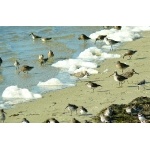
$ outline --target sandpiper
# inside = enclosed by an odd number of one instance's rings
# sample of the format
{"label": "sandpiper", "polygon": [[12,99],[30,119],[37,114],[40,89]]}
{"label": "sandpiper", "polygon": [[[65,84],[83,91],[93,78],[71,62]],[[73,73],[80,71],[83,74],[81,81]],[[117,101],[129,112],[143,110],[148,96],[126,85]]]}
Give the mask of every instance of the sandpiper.
{"label": "sandpiper", "polygon": [[133,106],[129,106],[125,108],[125,110],[127,114],[131,114],[132,115],[135,111],[135,110]]}
{"label": "sandpiper", "polygon": [[136,70],[132,69],[131,71],[128,71],[122,74],[121,75],[127,78],[129,78],[133,76],[134,74],[138,74],[138,75],[140,74],[134,71]]}
{"label": "sandpiper", "polygon": [[48,60],[48,58],[42,58],[44,59],[39,59],[39,61],[41,65],[45,64]]}
{"label": "sandpiper", "polygon": [[129,56],[129,59],[131,59],[132,55],[136,53],[138,51],[134,50],[136,51],[132,50],[128,50],[123,56],[123,60],[125,56]]}
{"label": "sandpiper", "polygon": [[54,55],[53,51],[50,50],[48,53],[48,58],[50,58],[54,57]]}
{"label": "sandpiper", "polygon": [[44,55],[42,54],[39,55],[39,60],[44,59]]}
{"label": "sandpiper", "polygon": [[70,110],[71,114],[72,117],[72,111],[76,111],[76,115],[77,113],[78,106],[77,106],[73,104],[68,104],[65,109],[67,108],[69,112]]}
{"label": "sandpiper", "polygon": [[111,39],[109,39],[106,37],[105,36],[104,41],[106,44],[111,46],[110,50],[114,50],[113,49],[112,45],[120,43],[120,41],[116,41]]}
{"label": "sandpiper", "polygon": [[76,76],[74,77],[81,78],[86,77],[90,75],[87,71],[80,71],[82,72],[79,72],[75,73],[69,75],[74,76]]}
{"label": "sandpiper", "polygon": [[141,123],[146,123],[147,121],[147,120],[143,114],[142,113],[138,113],[138,118]]}
{"label": "sandpiper", "polygon": [[81,34],[78,38],[79,40],[83,40],[86,41],[90,39],[92,38],[90,38],[84,34]]}
{"label": "sandpiper", "polygon": [[95,40],[95,44],[97,40],[104,40],[104,38],[108,35],[99,35]]}
{"label": "sandpiper", "polygon": [[59,121],[54,118],[49,118],[51,119],[48,119],[46,123],[59,123]]}
{"label": "sandpiper", "polygon": [[115,29],[120,30],[121,30],[122,26],[114,26]]}
{"label": "sandpiper", "polygon": [[28,120],[25,118],[23,118],[22,123],[30,123],[29,120]]}
{"label": "sandpiper", "polygon": [[94,89],[100,86],[101,88],[102,86],[96,83],[94,83],[90,81],[87,83],[86,82],[87,87],[91,88],[91,90],[92,88],[94,93]]}
{"label": "sandpiper", "polygon": [[5,114],[7,113],[2,109],[1,110],[1,116],[0,120],[4,123],[4,122],[6,118]]}
{"label": "sandpiper", "polygon": [[20,63],[16,60],[15,59],[14,65],[16,68],[17,71],[19,68]]}
{"label": "sandpiper", "polygon": [[53,38],[47,38],[41,37],[41,41],[45,42],[51,40]]}
{"label": "sandpiper", "polygon": [[108,107],[104,112],[104,116],[110,117],[111,115],[112,117],[113,112],[112,107]]}
{"label": "sandpiper", "polygon": [[31,35],[33,40],[41,38],[41,37],[34,34],[34,33],[32,33],[28,35]]}
{"label": "sandpiper", "polygon": [[100,114],[100,119],[102,123],[111,123],[110,117],[104,116],[104,114]]}
{"label": "sandpiper", "polygon": [[0,58],[0,67],[3,61],[1,57]]}
{"label": "sandpiper", "polygon": [[122,87],[123,81],[125,81],[127,78],[123,76],[118,74],[116,70],[112,75],[109,76],[109,77],[113,75],[114,76],[114,80],[118,82],[119,82],[119,87]]}
{"label": "sandpiper", "polygon": [[34,68],[34,67],[26,65],[23,65],[23,66],[19,68],[18,74],[21,72],[27,73],[25,72],[29,73],[27,72],[29,71]]}
{"label": "sandpiper", "polygon": [[81,122],[74,118],[72,119],[72,123],[81,123]]}
{"label": "sandpiper", "polygon": [[138,85],[138,89],[139,91],[140,87],[144,86],[143,87],[145,90],[145,86],[146,82],[145,79],[141,81],[136,85]]}
{"label": "sandpiper", "polygon": [[121,69],[123,74],[123,70],[127,68],[130,66],[124,63],[119,62],[121,61],[117,61],[116,66],[116,68]]}
{"label": "sandpiper", "polygon": [[80,107],[79,108],[81,116],[82,115],[84,115],[88,113],[87,109],[82,106]]}

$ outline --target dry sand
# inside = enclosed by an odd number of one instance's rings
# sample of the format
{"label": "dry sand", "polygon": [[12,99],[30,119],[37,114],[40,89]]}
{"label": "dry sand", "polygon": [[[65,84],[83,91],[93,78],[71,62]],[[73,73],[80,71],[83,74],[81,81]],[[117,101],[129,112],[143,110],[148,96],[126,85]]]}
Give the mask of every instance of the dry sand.
{"label": "dry sand", "polygon": [[[128,57],[115,59],[110,59],[103,61],[98,69],[99,73],[100,74],[92,75],[87,79],[78,82],[75,87],[71,87],[64,89],[47,93],[43,95],[43,98],[35,100],[25,103],[15,105],[12,109],[5,110],[7,114],[5,123],[17,123],[21,122],[24,117],[28,119],[32,123],[39,123],[43,122],[47,119],[52,117],[56,118],[59,122],[71,122],[72,118],[75,118],[82,122],[86,120],[90,120],[90,117],[94,116],[98,113],[104,108],[112,104],[127,104],[135,98],[139,96],[145,96],[150,97],[150,88],[148,83],[145,90],[142,89],[138,90],[136,84],[140,81],[144,79],[148,82],[150,81],[150,77],[149,75],[150,71],[149,67],[150,61],[149,56],[150,58],[150,32],[141,32],[143,38],[138,39],[132,42],[128,42],[124,43],[118,48],[110,53],[115,53],[123,55],[128,49],[135,50],[139,51],[135,54],[134,54],[131,60],[128,60]],[[133,69],[140,74],[136,76],[136,74],[123,84],[123,88],[118,88],[118,82],[114,81],[113,77],[109,77],[116,69],[120,75],[122,71],[118,69],[114,66],[118,60],[122,62],[127,63],[130,67],[123,71],[125,72]],[[83,106],[88,109],[89,115],[84,116],[76,115],[74,111],[72,116],[65,110],[64,110],[68,103],[74,104],[78,106]],[[102,85],[102,88],[95,89],[94,94],[85,84],[87,83],[84,81],[94,81],[94,82]],[[102,72],[108,68],[108,72],[106,73]]]}

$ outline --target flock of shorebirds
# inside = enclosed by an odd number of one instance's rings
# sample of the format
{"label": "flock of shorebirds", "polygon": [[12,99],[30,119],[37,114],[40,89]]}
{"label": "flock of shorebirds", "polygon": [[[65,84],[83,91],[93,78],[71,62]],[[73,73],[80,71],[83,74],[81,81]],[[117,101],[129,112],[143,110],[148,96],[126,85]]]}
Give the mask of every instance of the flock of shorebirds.
{"label": "flock of shorebirds", "polygon": [[[117,61],[116,66],[116,68],[120,69],[122,72],[122,74],[118,74],[116,70],[112,75],[109,76],[113,76],[115,81],[119,82],[119,87],[121,87],[125,80],[127,80],[135,74],[140,74],[133,69],[130,71],[124,73],[124,70],[130,66],[126,64],[119,61]],[[77,113],[78,109],[81,115],[85,115],[88,113],[87,109],[82,106],[80,106],[80,107],[73,104],[68,104],[65,109],[67,109],[71,114],[72,117],[72,111]],[[110,50],[113,50],[113,45],[119,43],[120,43],[120,41],[116,41],[112,39],[108,39],[107,36],[108,35],[100,35],[96,38],[95,43],[99,40],[103,40],[106,44],[110,46]],[[101,122],[105,123],[109,123],[112,121],[108,119],[112,114],[113,111],[111,107],[108,107],[104,113],[99,115]],[[20,67],[19,68],[20,64],[17,60],[14,63],[14,65],[18,71],[18,75],[21,72],[27,73],[35,67],[32,66],[24,65]],[[46,58],[45,59],[43,54],[40,54],[38,59],[41,65],[44,65],[49,59],[54,57],[54,55],[53,51],[50,50],[48,53],[48,57]],[[69,75],[77,77],[78,79],[91,75],[86,71],[81,71],[83,72],[79,72],[71,74]],[[95,83],[91,81],[88,81],[86,84],[88,88],[92,89],[94,93],[94,89],[98,88],[99,87],[103,87],[99,84]],[[47,38],[36,35],[33,33],[30,34],[33,40],[40,39],[44,42],[53,39],[51,38]],[[123,58],[124,58],[127,56],[131,59],[133,55],[138,51],[134,50],[128,50],[128,51],[124,53]],[[144,116],[140,111],[138,114],[139,121],[142,123],[146,122],[146,118]],[[86,34],[81,34],[78,39],[80,40],[84,40],[85,42],[91,38],[85,35]],[[3,122],[5,121],[6,117],[6,113],[2,108],[1,110],[1,116],[0,120]],[[54,118],[50,118],[45,121],[45,123],[59,123],[59,121]],[[144,86],[146,82],[147,81],[143,80],[138,83],[137,82],[138,90],[140,89],[140,86]],[[132,112],[134,108],[128,108],[130,107],[126,108],[126,113],[132,113]],[[76,118],[72,118],[72,123],[81,123]],[[25,118],[23,118],[22,123],[30,123],[30,121]],[[114,29],[121,30],[121,26],[113,26]],[[3,62],[2,58],[0,56],[0,67]],[[111,27],[109,26],[104,26],[104,28],[113,28]],[[90,123],[90,121],[85,120],[85,123]]]}

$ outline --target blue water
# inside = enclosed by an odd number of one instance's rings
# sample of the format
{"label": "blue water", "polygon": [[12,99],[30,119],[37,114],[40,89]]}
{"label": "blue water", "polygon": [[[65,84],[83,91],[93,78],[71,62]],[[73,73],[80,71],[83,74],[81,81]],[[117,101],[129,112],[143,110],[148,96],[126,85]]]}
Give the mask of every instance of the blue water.
{"label": "blue water", "polygon": [[[71,82],[75,82],[72,80],[70,80],[70,76],[65,73],[62,73],[60,69],[50,66],[54,63],[58,61],[70,58],[74,58],[78,56],[80,52],[92,46],[95,46],[93,41],[89,41],[85,43],[78,40],[78,36],[83,33],[89,36],[92,32],[98,31],[102,29],[102,27],[95,27],[91,26],[91,27],[85,26],[87,27],[73,26],[34,26],[0,26],[0,56],[3,60],[2,66],[0,68],[0,101],[2,104],[3,100],[1,96],[6,87],[13,85],[18,85],[19,88],[27,88],[32,91],[35,90],[35,86],[41,81],[46,81],[51,78],[59,77],[63,80],[68,80]],[[22,73],[18,74],[13,64],[15,60],[19,61],[21,65],[25,65],[34,66],[34,69],[30,71],[27,75]],[[49,50],[53,51],[55,55],[54,59],[50,61],[43,66],[40,66],[38,59],[38,54],[42,54],[46,57]],[[48,41],[44,43],[40,40],[33,41],[29,34],[32,32],[40,36],[47,37],[52,37],[52,40]],[[42,94],[47,91],[41,89]],[[98,48],[99,44],[98,42],[97,46]]]}

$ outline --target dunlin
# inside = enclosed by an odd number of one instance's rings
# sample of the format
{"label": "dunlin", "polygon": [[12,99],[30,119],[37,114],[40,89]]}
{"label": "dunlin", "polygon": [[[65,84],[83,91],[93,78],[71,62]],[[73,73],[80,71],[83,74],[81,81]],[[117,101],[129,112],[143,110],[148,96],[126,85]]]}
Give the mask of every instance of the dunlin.
{"label": "dunlin", "polygon": [[116,68],[121,69],[123,74],[123,70],[127,68],[130,66],[124,63],[119,62],[121,61],[117,61],[116,66]]}
{"label": "dunlin", "polygon": [[86,82],[87,87],[91,88],[91,90],[92,88],[94,93],[94,89],[98,87],[102,87],[102,86],[96,83],[94,83],[90,81],[87,83]]}
{"label": "dunlin", "polygon": [[112,107],[108,107],[104,112],[104,116],[108,117],[112,116],[113,112],[113,111]]}
{"label": "dunlin", "polygon": [[30,123],[29,120],[28,120],[25,118],[23,118],[22,123]]}
{"label": "dunlin", "polygon": [[128,50],[123,56],[123,60],[125,56],[129,56],[129,59],[131,59],[132,55],[136,53],[138,51],[134,50],[136,51],[132,50]]}
{"label": "dunlin", "polygon": [[41,41],[45,42],[51,40],[53,38],[47,38],[41,37]]}
{"label": "dunlin", "polygon": [[99,35],[95,40],[95,44],[96,42],[96,41],[100,40],[104,40],[104,38],[108,35]]}
{"label": "dunlin", "polygon": [[114,76],[114,80],[118,82],[119,82],[119,87],[122,87],[123,81],[125,81],[127,78],[123,76],[118,74],[116,70],[112,75],[109,75],[112,76],[113,75]]}
{"label": "dunlin", "polygon": [[53,51],[50,50],[48,53],[48,58],[50,58],[54,57],[54,55]]}
{"label": "dunlin", "polygon": [[146,123],[147,121],[147,120],[143,114],[142,113],[138,113],[138,118],[141,123]]}
{"label": "dunlin", "polygon": [[84,115],[88,113],[87,109],[82,106],[80,107],[79,108],[81,116],[82,115]]}
{"label": "dunlin", "polygon": [[81,123],[81,122],[74,118],[72,119],[72,123]]}
{"label": "dunlin", "polygon": [[29,71],[34,68],[34,67],[26,65],[23,65],[23,66],[19,68],[18,74],[21,72],[28,73],[28,71]]}
{"label": "dunlin", "polygon": [[139,91],[140,87],[144,86],[143,87],[145,90],[145,86],[146,82],[145,79],[141,81],[136,85],[138,85],[138,89]]}
{"label": "dunlin", "polygon": [[120,41],[116,41],[111,39],[109,39],[106,37],[105,36],[104,41],[106,44],[111,46],[111,48],[110,50],[113,50],[113,47],[112,47],[115,43],[116,44],[120,43]]}
{"label": "dunlin", "polygon": [[36,35],[33,33],[29,34],[31,35],[33,40],[41,38],[40,36]]}
{"label": "dunlin", "polygon": [[69,109],[67,110],[71,112],[71,116],[72,116],[72,112],[75,111],[76,111],[76,115],[77,113],[78,106],[77,106],[73,104],[68,104],[66,108],[64,109]]}
{"label": "dunlin", "polygon": [[0,67],[3,61],[1,57],[0,58]]}
{"label": "dunlin", "polygon": [[20,68],[19,67],[20,63],[16,60],[15,59],[14,65],[16,68],[16,70]]}
{"label": "dunlin", "polygon": [[1,110],[1,116],[0,120],[4,123],[4,122],[6,118],[5,114],[7,113],[2,109]]}
{"label": "dunlin", "polygon": [[84,34],[81,34],[78,38],[79,40],[83,40],[86,41],[90,39],[92,38],[90,38]]}

